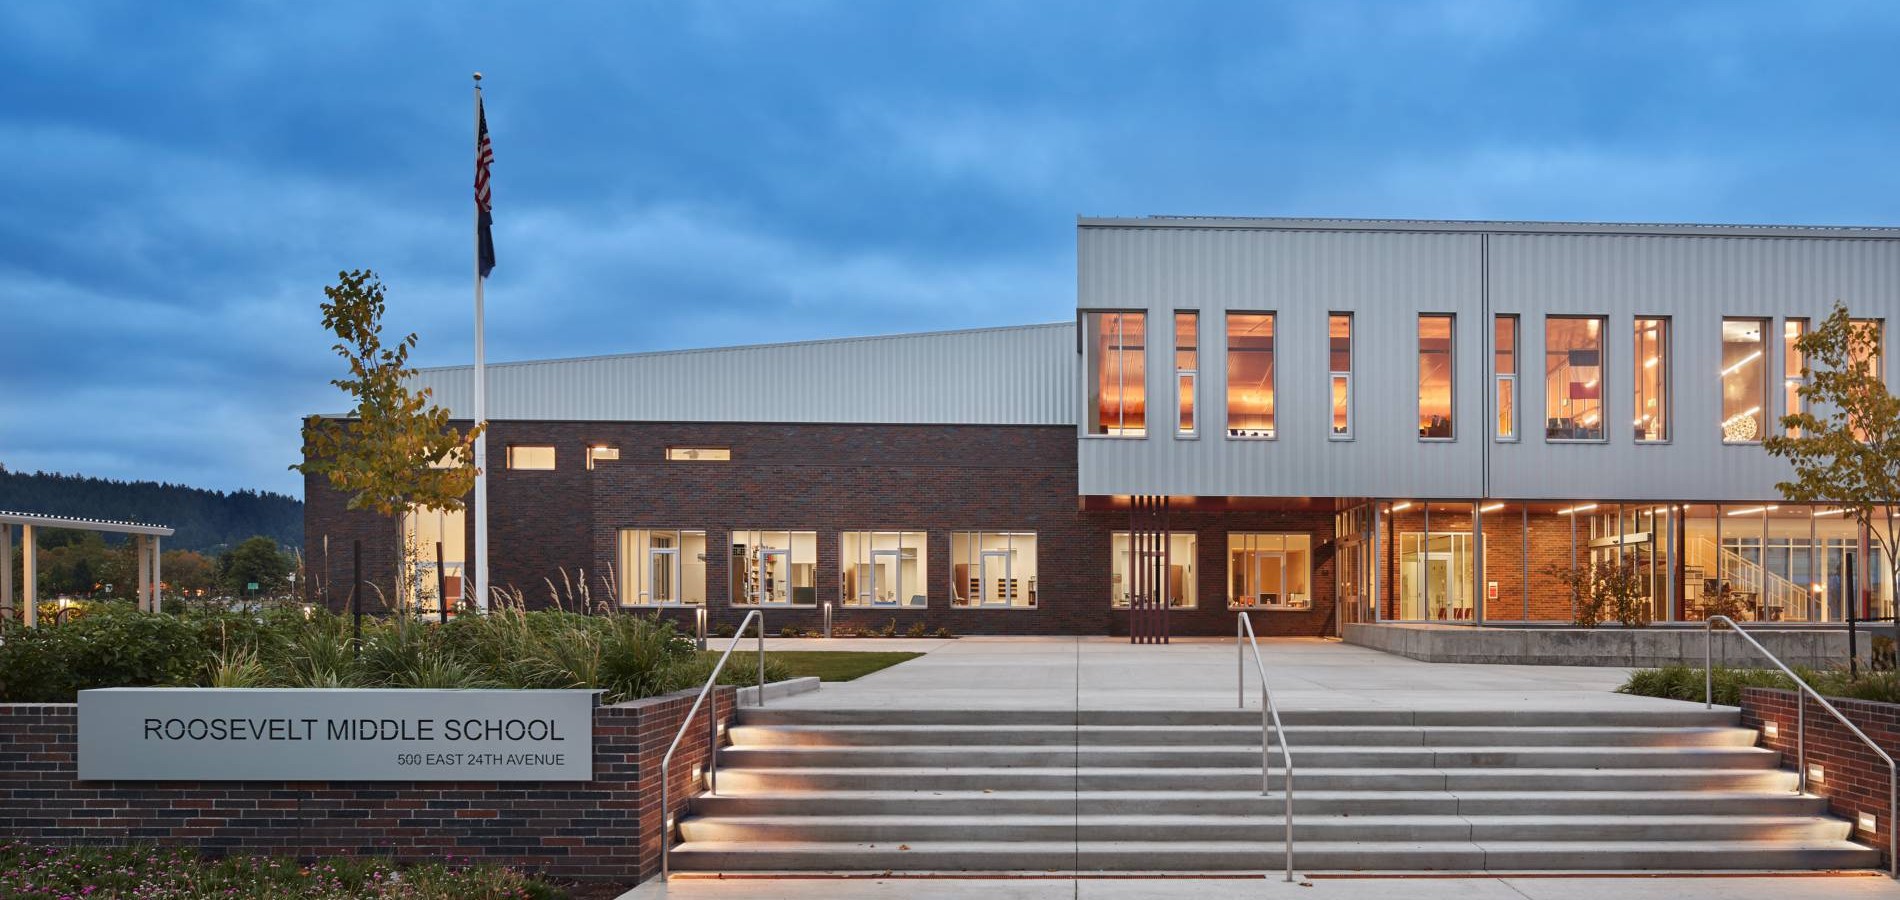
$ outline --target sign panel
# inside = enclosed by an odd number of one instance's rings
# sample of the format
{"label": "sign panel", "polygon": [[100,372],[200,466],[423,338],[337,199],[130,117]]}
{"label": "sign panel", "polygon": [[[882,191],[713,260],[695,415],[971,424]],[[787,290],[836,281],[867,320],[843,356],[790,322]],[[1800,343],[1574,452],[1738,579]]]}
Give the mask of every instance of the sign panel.
{"label": "sign panel", "polygon": [[301,781],[586,781],[592,778],[592,713],[596,691],[584,690],[235,689],[198,688],[110,688],[78,693],[78,773],[80,780]]}

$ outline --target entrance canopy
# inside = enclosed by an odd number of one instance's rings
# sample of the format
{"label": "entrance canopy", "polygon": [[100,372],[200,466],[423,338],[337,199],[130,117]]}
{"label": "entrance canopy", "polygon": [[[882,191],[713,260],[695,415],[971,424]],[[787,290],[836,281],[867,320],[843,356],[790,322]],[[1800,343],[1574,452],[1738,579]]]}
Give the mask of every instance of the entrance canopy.
{"label": "entrance canopy", "polygon": [[[11,616],[18,607],[27,626],[37,626],[37,563],[35,528],[46,527],[133,535],[138,561],[138,601],[140,610],[159,611],[160,538],[174,534],[174,528],[161,525],[32,513],[0,511],[0,614]],[[14,568],[11,561],[15,526],[20,527],[22,552],[21,605],[15,606]]]}

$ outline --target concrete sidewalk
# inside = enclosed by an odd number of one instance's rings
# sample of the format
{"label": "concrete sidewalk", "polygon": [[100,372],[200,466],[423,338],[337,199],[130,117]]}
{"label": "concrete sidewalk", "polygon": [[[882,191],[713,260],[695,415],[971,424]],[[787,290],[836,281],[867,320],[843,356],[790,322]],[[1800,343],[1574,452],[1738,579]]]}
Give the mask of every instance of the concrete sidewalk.
{"label": "concrete sidewalk", "polygon": [[[822,690],[783,701],[786,708],[1214,709],[1234,707],[1239,658],[1232,639],[1188,638],[1166,645],[1133,645],[1116,638],[965,638],[949,641],[784,640],[768,642],[768,649],[900,649],[926,649],[928,655],[850,682],[825,685]],[[1614,694],[1630,670],[1620,668],[1527,666],[1426,663],[1338,642],[1314,639],[1265,639],[1259,645],[1277,703],[1284,709],[1460,709],[1681,707],[1680,702]],[[1244,660],[1250,705],[1258,704],[1258,679],[1250,653]]]}
{"label": "concrete sidewalk", "polygon": [[1520,877],[1458,876],[1318,878],[1289,884],[1277,878],[1085,879],[872,879],[719,880],[681,876],[669,887],[655,879],[622,896],[621,900],[765,900],[976,900],[1223,900],[1245,898],[1301,900],[1635,900],[1849,900],[1900,897],[1900,887],[1883,875],[1796,874],[1783,876],[1629,877]]}

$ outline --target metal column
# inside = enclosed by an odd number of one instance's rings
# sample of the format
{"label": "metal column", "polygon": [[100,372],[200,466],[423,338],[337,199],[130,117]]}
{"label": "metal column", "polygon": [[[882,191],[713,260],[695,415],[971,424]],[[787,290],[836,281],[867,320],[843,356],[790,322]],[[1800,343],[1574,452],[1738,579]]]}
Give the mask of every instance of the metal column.
{"label": "metal column", "polygon": [[12,560],[12,525],[0,524],[0,615],[11,615],[14,608],[14,572]]}
{"label": "metal column", "polygon": [[1473,623],[1474,627],[1481,627],[1484,621],[1485,611],[1484,604],[1488,594],[1488,587],[1484,565],[1485,557],[1484,533],[1482,523],[1482,499],[1472,502],[1473,560],[1472,564],[1474,573]]}
{"label": "metal column", "polygon": [[21,525],[23,592],[22,619],[27,627],[37,627],[37,567],[35,526],[28,524]]}

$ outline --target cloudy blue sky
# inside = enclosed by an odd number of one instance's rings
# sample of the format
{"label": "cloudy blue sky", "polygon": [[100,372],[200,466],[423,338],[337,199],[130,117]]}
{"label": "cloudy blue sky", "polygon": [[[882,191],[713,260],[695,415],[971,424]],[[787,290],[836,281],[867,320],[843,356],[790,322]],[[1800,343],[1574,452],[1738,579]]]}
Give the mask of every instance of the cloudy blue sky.
{"label": "cloudy blue sky", "polygon": [[490,358],[502,360],[1061,320],[1073,309],[1074,215],[1209,214],[1900,224],[1900,3],[1818,2],[1073,2],[161,3],[0,0],[0,462],[9,467],[294,492],[298,416],[343,408],[316,306],[338,268],[375,267],[390,285],[390,326],[420,332],[419,364],[457,364],[470,354],[470,71],[487,73],[500,264],[490,284]]}

